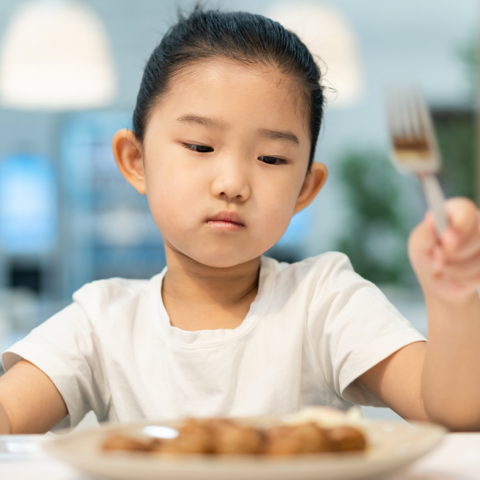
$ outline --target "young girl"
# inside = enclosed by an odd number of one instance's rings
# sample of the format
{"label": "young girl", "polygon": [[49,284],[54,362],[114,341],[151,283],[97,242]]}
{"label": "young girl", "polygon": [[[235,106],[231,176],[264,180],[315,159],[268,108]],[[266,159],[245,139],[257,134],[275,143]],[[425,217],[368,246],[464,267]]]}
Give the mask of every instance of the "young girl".
{"label": "young girl", "polygon": [[203,12],[197,9],[169,30],[146,65],[133,119],[133,130],[119,130],[112,142],[117,165],[127,180],[142,194],[147,194],[151,212],[164,240],[168,267],[149,281],[114,278],[88,284],[74,294],[72,303],[2,355],[7,372],[0,380],[0,433],[41,433],[58,426],[74,426],[92,409],[100,421],[128,421],[193,416],[231,416],[291,413],[308,404],[346,408],[353,403],[388,406],[405,418],[437,421],[453,429],[478,429],[480,425],[480,249],[479,213],[473,203],[461,198],[446,202],[450,225],[438,241],[430,215],[411,234],[409,248],[411,260],[424,293],[429,319],[429,345],[374,286],[354,273],[346,256],[330,252],[290,265],[261,256],[282,237],[293,215],[311,203],[327,178],[326,166],[313,161],[322,115],[323,97],[319,70],[307,48],[294,34],[262,16],[245,13]]}

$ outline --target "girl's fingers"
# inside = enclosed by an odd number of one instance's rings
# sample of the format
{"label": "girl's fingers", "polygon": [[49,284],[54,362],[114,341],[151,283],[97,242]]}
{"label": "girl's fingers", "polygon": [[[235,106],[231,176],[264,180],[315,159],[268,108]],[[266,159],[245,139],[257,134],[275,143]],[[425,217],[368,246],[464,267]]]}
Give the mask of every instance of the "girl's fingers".
{"label": "girl's fingers", "polygon": [[448,262],[444,262],[443,266],[437,271],[444,276],[461,281],[471,281],[476,279],[480,280],[480,252],[477,255],[464,261],[453,264],[449,264]]}
{"label": "girl's fingers", "polygon": [[445,202],[445,207],[450,225],[460,234],[466,234],[478,225],[479,212],[475,203],[468,199],[463,197],[461,198],[454,198],[450,199]]}
{"label": "girl's fingers", "polygon": [[456,198],[446,201],[445,206],[449,222],[448,227],[442,236],[441,241],[446,254],[450,259],[464,259],[476,254],[480,249],[480,219],[479,212],[475,204],[470,200],[463,198]]}
{"label": "girl's fingers", "polygon": [[418,252],[425,254],[431,254],[439,242],[436,235],[435,225],[433,216],[431,212],[427,212],[423,221],[414,228],[409,239],[409,249],[414,255]]}
{"label": "girl's fingers", "polygon": [[465,237],[460,239],[456,238],[452,240],[450,236],[454,236],[458,237],[456,233],[451,233],[450,231],[446,231],[444,235],[442,235],[441,243],[446,257],[451,261],[462,261],[472,257],[480,252],[480,227],[473,231]]}
{"label": "girl's fingers", "polygon": [[439,240],[436,233],[434,218],[430,211],[425,215],[425,219],[415,228],[410,237],[409,246],[409,251],[413,266],[419,272],[438,274],[459,277],[464,275],[470,279],[477,275],[477,269],[474,265],[480,265],[480,218],[479,213],[474,203],[467,199],[457,198],[446,201],[445,206],[449,221],[449,226]]}
{"label": "girl's fingers", "polygon": [[445,207],[449,222],[448,226],[440,240],[436,233],[433,215],[428,212],[425,218],[412,232],[409,242],[409,254],[413,267],[422,286],[438,291],[443,295],[451,295],[456,296],[475,291],[480,287],[480,218],[478,208],[470,200],[457,198],[446,201]]}

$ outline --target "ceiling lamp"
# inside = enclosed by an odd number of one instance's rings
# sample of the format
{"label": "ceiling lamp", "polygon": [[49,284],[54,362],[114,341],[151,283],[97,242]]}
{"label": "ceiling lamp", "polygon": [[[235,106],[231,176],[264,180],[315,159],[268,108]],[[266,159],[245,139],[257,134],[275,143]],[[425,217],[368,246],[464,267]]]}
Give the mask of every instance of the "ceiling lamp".
{"label": "ceiling lamp", "polygon": [[330,104],[334,106],[348,106],[358,101],[361,96],[363,88],[363,79],[355,37],[344,16],[335,8],[327,4],[310,2],[274,4],[264,15],[279,22],[286,28],[296,33],[314,55],[320,58],[319,64],[324,76],[323,84],[332,87],[334,92],[327,89],[325,93]]}
{"label": "ceiling lamp", "polygon": [[9,23],[0,46],[0,103],[6,108],[37,110],[73,110],[105,107],[113,101],[116,93],[116,78],[114,64],[110,51],[108,39],[103,27],[95,13],[84,5],[68,0],[35,0],[21,5]]}

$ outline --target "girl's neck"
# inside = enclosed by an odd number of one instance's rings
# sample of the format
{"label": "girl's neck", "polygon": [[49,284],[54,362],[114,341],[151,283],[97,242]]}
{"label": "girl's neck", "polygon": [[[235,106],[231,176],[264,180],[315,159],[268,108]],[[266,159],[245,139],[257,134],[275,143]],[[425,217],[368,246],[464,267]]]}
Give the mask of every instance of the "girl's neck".
{"label": "girl's neck", "polygon": [[191,331],[202,330],[236,328],[242,323],[257,293],[260,262],[259,257],[245,263],[227,268],[216,268],[203,265],[177,251],[166,246],[166,255],[168,268],[163,281],[162,292],[163,303],[169,315],[171,324],[178,328]]}

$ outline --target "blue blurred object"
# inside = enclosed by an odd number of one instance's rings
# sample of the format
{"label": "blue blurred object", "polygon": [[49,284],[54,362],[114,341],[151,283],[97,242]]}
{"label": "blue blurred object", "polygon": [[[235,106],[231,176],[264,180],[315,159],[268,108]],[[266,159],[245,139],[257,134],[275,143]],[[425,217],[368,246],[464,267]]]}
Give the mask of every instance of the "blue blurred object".
{"label": "blue blurred object", "polygon": [[13,154],[5,157],[0,161],[0,246],[3,252],[9,254],[42,254],[50,252],[55,248],[58,237],[57,192],[57,178],[55,168],[51,160],[43,156],[31,154]]}
{"label": "blue blurred object", "polygon": [[286,248],[291,247],[300,248],[303,246],[306,236],[310,234],[311,227],[313,222],[312,217],[312,212],[310,208],[302,210],[293,216],[288,228],[277,244],[279,247]]}
{"label": "blue blurred object", "polygon": [[111,148],[112,139],[116,131],[129,126],[131,114],[124,112],[92,112],[71,115],[63,130],[61,154],[62,174],[61,190],[62,200],[63,252],[63,281],[64,297],[68,298],[74,291],[86,283],[98,279],[118,277],[147,279],[160,272],[166,264],[163,241],[150,213],[146,197],[139,194],[121,174],[117,167]]}

